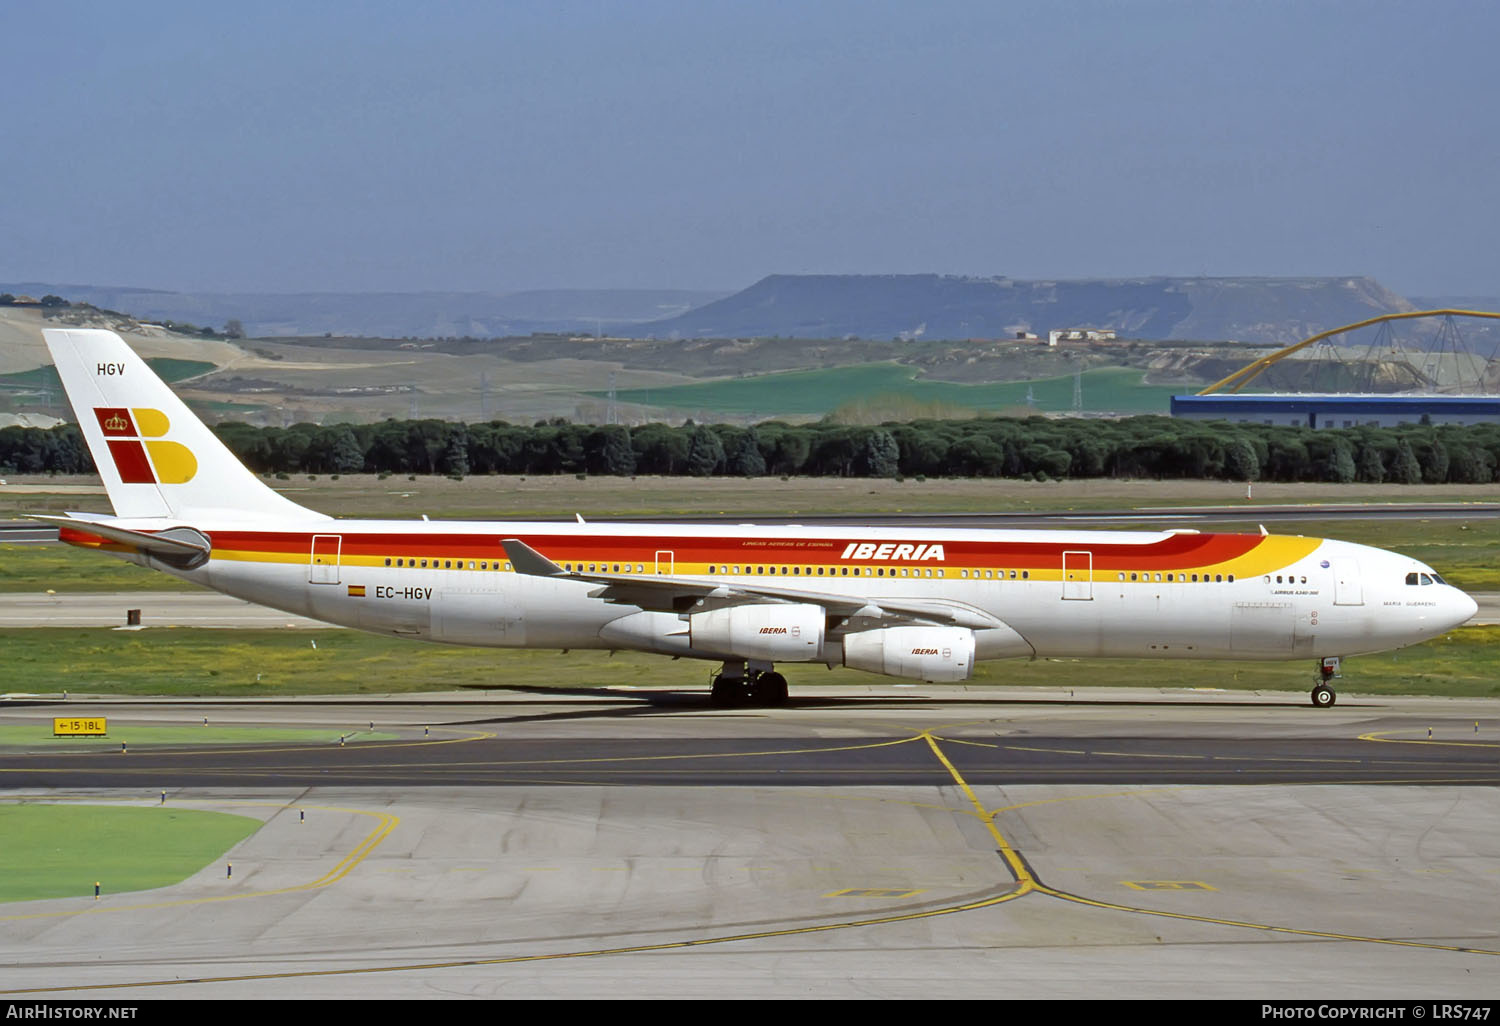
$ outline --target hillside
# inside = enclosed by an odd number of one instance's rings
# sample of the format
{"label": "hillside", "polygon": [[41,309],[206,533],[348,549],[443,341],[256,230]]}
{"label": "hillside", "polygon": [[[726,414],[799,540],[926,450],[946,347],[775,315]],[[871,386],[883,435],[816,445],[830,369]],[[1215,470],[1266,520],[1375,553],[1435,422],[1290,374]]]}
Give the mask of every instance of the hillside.
{"label": "hillside", "polygon": [[542,332],[594,333],[602,325],[636,323],[663,318],[721,297],[723,293],[680,290],[542,290],[505,293],[454,292],[362,293],[186,293],[134,288],[30,282],[0,283],[0,292],[37,297],[50,294],[108,309],[126,311],[144,321],[172,320],[221,329],[229,320],[238,320],[249,335],[259,337],[277,336],[360,335],[390,338],[469,336],[486,338]]}
{"label": "hillside", "polygon": [[1369,278],[1157,278],[1041,281],[925,275],[773,275],[738,293],[671,318],[633,326],[615,325],[615,333],[661,337],[750,337],[761,336],[961,339],[1013,337],[1018,330],[1045,334],[1052,329],[1111,328],[1124,337],[1154,340],[1204,339],[1286,344],[1322,330],[1384,313],[1415,309],[1410,303]]}

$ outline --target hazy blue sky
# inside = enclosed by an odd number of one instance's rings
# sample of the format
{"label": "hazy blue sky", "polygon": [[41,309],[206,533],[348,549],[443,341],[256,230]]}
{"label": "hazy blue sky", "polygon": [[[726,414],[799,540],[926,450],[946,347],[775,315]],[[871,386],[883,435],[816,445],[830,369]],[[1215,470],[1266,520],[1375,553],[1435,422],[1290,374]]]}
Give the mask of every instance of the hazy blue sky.
{"label": "hazy blue sky", "polygon": [[198,290],[492,290],[557,287],[740,288],[771,272],[1000,274],[1025,278],[1168,274],[1373,275],[1401,294],[1500,294],[1499,3],[1452,0],[897,2],[626,2],[332,3],[3,0],[0,72],[0,278]]}

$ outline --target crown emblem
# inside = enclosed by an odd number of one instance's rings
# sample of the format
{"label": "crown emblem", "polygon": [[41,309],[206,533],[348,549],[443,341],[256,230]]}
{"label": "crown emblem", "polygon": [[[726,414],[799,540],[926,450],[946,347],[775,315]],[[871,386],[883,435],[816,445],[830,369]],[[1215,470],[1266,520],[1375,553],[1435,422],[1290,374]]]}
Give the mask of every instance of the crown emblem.
{"label": "crown emblem", "polygon": [[128,429],[129,425],[127,421],[118,414],[112,416],[103,423],[106,430],[115,431],[123,431]]}

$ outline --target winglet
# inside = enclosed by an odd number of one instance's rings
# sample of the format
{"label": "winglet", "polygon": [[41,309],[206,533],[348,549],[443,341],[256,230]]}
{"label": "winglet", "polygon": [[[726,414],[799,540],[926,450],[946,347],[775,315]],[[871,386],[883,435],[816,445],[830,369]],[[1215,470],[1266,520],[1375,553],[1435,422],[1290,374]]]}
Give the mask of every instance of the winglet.
{"label": "winglet", "polygon": [[502,539],[501,545],[517,572],[535,576],[567,576],[567,571],[518,539]]}

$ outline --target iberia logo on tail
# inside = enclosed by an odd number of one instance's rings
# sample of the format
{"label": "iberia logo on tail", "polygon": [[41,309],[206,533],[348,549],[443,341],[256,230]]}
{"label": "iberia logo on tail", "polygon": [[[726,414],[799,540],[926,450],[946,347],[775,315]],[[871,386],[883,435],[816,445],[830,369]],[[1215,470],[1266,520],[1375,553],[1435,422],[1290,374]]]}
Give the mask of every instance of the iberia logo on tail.
{"label": "iberia logo on tail", "polygon": [[196,458],[186,446],[163,438],[171,426],[168,417],[159,410],[144,408],[94,408],[95,414],[122,482],[134,484],[183,484],[193,479],[198,467]]}

